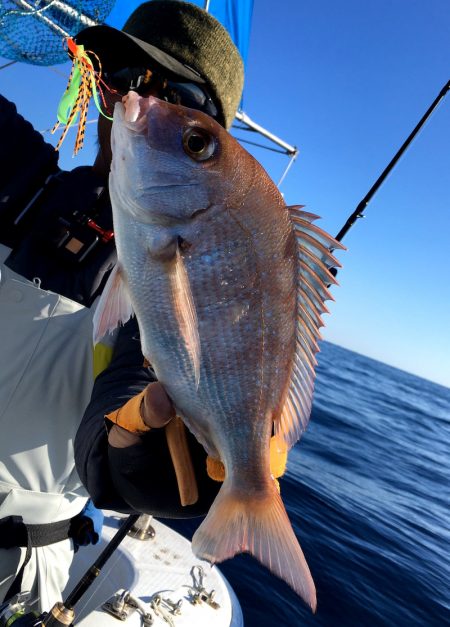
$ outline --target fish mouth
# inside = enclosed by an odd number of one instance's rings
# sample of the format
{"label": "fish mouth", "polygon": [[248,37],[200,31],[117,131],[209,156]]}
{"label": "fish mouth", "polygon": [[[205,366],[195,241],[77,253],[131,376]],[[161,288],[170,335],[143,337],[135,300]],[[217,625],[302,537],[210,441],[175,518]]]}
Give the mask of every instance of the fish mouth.
{"label": "fish mouth", "polygon": [[136,92],[131,91],[123,97],[122,102],[124,109],[124,118],[126,122],[136,123],[142,116],[146,114],[149,109],[147,102],[147,100],[138,95]]}
{"label": "fish mouth", "polygon": [[146,115],[143,111],[141,113],[141,107],[136,99],[132,98],[127,107],[127,102],[129,98],[128,95],[123,97],[122,101],[115,104],[113,118],[116,123],[117,122],[131,130],[140,132],[144,132]]}
{"label": "fish mouth", "polygon": [[[165,103],[157,98],[152,96],[143,97],[132,91],[123,97],[121,102],[116,103],[114,111],[114,121],[134,134],[147,136],[149,131],[148,126],[149,113],[151,109],[155,109],[155,113],[163,107]],[[166,194],[171,192],[178,193],[182,190],[186,190],[198,186],[198,183],[194,182],[189,178],[180,176],[179,174],[170,176],[167,171],[159,172],[157,167],[153,167],[151,172],[146,175],[147,184],[139,187],[137,197],[143,196],[156,195],[162,193]],[[158,152],[158,148],[153,150]]]}
{"label": "fish mouth", "polygon": [[121,99],[123,100],[115,105],[114,116],[129,128],[138,132],[145,132],[147,125],[147,117],[150,110],[161,105],[161,101],[157,98],[152,96],[143,97],[133,91],[131,91]]}

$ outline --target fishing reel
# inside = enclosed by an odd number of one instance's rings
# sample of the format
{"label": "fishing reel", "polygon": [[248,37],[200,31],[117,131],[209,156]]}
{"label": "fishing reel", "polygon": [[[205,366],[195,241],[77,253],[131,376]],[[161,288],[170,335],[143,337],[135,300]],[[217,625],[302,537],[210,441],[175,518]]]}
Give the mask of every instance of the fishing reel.
{"label": "fishing reel", "polygon": [[21,592],[13,597],[8,601],[0,605],[0,627],[71,627],[75,615],[74,610],[59,602],[54,605],[50,612],[44,612],[40,614],[32,609],[29,592]]}
{"label": "fishing reel", "polygon": [[32,609],[33,603],[30,592],[20,592],[7,601],[0,605],[0,627],[71,627],[75,616],[74,606],[84,594],[99,574],[102,567],[119,545],[122,540],[135,525],[139,517],[139,514],[131,514],[124,521],[116,533],[96,560],[79,581],[64,602],[57,602],[49,612],[45,612],[40,614]]}
{"label": "fishing reel", "polygon": [[29,592],[22,592],[12,597],[9,601],[0,604],[0,627],[11,627],[14,623],[14,627],[28,627],[35,624],[40,618],[37,612],[33,611],[31,607],[30,596],[31,596]]}

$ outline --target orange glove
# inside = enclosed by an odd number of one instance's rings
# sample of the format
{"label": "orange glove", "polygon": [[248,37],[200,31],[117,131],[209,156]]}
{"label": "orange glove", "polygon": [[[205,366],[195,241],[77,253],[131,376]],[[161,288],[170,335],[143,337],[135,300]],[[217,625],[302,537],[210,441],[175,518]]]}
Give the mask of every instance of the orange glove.
{"label": "orange glove", "polygon": [[153,381],[140,394],[132,398],[124,405],[105,416],[114,424],[109,433],[109,444],[115,447],[122,448],[132,445],[139,439],[139,435],[148,431],[152,428],[161,428],[168,424],[175,416],[175,410],[161,383]]}
{"label": "orange glove", "polygon": [[114,423],[109,433],[108,440],[110,445],[116,448],[126,448],[138,442],[141,435],[153,428],[165,428],[167,441],[176,476],[182,505],[192,505],[198,500],[198,489],[186,435],[185,427],[180,418],[176,417],[174,408],[162,385],[158,381],[150,384],[139,394],[131,399],[121,407],[105,416]]}

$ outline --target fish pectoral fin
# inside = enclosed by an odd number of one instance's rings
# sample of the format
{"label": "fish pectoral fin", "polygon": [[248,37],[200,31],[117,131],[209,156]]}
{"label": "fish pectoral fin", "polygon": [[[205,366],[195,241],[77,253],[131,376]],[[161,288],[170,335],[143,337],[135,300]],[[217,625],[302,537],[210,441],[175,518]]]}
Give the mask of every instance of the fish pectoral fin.
{"label": "fish pectoral fin", "polygon": [[185,346],[192,364],[196,386],[198,387],[200,376],[200,343],[197,314],[189,279],[185,264],[179,248],[177,248],[174,258],[169,262],[170,266],[170,278],[175,316],[178,323],[180,334],[183,339]]}
{"label": "fish pectoral fin", "polygon": [[270,484],[265,497],[260,495],[252,498],[251,493],[243,495],[234,493],[227,479],[219,492],[207,516],[193,536],[192,547],[195,555],[213,563],[222,561],[242,552],[249,552],[273,573],[285,581],[309,606],[314,613],[316,607],[316,594],[314,582],[302,551],[295,535],[274,481]]}
{"label": "fish pectoral fin", "polygon": [[123,279],[122,272],[120,265],[116,264],[109,276],[96,308],[93,318],[93,330],[94,344],[97,344],[107,333],[111,333],[115,328],[121,324],[125,324],[128,320],[134,314],[128,290]]}

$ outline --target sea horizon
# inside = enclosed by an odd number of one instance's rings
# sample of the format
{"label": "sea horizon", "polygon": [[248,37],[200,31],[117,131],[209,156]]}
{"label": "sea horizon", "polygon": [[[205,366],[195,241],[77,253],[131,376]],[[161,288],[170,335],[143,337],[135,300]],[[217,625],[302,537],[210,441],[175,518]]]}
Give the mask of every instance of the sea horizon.
{"label": "sea horizon", "polygon": [[[418,373],[407,370],[406,369],[390,363],[379,358],[368,355],[353,348],[348,347],[335,341],[323,339],[319,343],[319,350],[322,343],[328,343],[343,349],[372,361],[382,364],[389,367],[417,378],[439,386],[445,389],[450,390],[450,383],[446,384],[435,380]],[[449,366],[449,372],[450,370],[450,364]]]}

